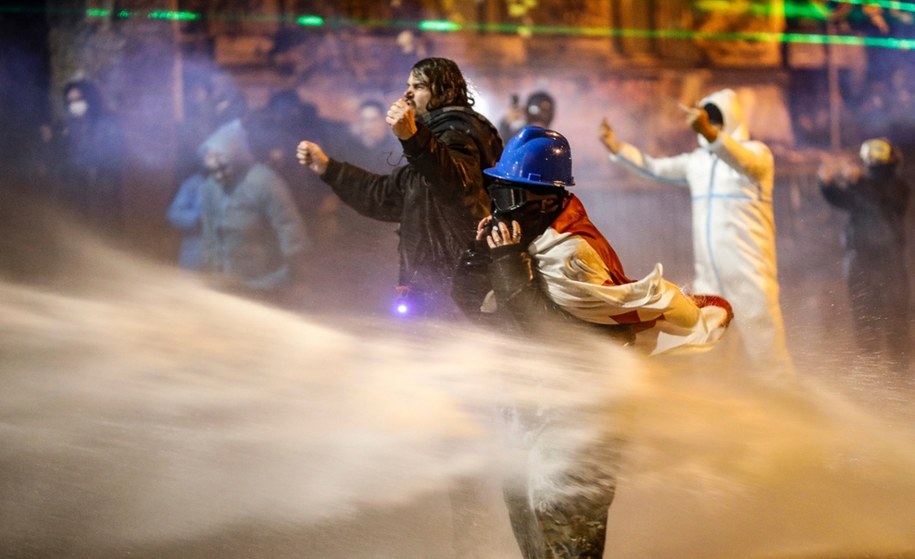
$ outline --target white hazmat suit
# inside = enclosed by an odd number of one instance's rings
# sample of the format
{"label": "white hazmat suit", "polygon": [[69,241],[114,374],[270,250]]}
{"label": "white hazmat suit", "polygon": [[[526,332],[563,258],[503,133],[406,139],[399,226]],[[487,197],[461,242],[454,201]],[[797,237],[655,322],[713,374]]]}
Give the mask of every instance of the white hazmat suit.
{"label": "white hazmat suit", "polygon": [[723,125],[714,143],[699,135],[700,147],[690,152],[671,157],[655,158],[644,154],[632,145],[622,142],[616,154],[611,154],[610,159],[649,178],[690,188],[692,201],[693,243],[695,262],[694,291],[701,293],[714,293],[722,296],[732,304],[735,316],[731,330],[737,330],[747,355],[753,363],[764,367],[777,366],[790,369],[791,364],[785,343],[783,321],[779,300],[773,205],[774,166],[772,153],[764,143],[751,140],[735,92],[729,88],[714,93],[701,101],[698,106],[715,105],[723,116]]}

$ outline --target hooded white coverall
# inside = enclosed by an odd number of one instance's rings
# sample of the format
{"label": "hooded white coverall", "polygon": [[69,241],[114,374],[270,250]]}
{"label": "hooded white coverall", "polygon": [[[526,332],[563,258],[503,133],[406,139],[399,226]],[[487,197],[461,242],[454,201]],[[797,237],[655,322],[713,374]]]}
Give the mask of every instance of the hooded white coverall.
{"label": "hooded white coverall", "polygon": [[691,152],[671,157],[655,158],[646,155],[630,144],[622,143],[619,151],[609,158],[649,178],[690,188],[692,200],[693,244],[695,259],[694,292],[721,295],[731,303],[735,316],[731,330],[736,328],[748,357],[757,365],[791,368],[791,361],[785,343],[783,321],[779,300],[772,193],[774,181],[773,155],[765,144],[751,140],[734,90],[723,89],[700,101],[699,107],[711,103],[718,107],[723,117],[723,126],[716,140],[710,143],[700,134],[699,147]]}

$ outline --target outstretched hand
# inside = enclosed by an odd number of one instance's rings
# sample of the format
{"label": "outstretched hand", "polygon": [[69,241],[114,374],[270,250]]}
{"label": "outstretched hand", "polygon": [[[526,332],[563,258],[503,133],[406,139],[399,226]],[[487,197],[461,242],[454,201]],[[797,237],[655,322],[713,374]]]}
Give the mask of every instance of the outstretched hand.
{"label": "outstretched hand", "polygon": [[621,149],[621,143],[617,138],[615,132],[609,123],[606,117],[604,117],[601,122],[599,128],[599,138],[608,151],[615,154]]}

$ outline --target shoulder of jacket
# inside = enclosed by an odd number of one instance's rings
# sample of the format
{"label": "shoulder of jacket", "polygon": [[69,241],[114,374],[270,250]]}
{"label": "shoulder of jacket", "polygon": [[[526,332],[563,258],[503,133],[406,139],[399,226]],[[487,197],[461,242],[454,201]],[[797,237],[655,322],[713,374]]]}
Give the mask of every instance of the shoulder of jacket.
{"label": "shoulder of jacket", "polygon": [[482,126],[490,129],[497,134],[496,128],[487,118],[470,107],[458,106],[447,106],[430,113],[429,126],[433,128],[444,125],[451,126],[456,122],[461,122],[473,126]]}

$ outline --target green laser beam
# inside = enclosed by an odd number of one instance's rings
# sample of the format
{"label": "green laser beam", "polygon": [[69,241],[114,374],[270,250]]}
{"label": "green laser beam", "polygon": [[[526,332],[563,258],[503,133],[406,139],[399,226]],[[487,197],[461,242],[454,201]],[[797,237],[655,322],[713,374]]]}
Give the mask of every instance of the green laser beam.
{"label": "green laser beam", "polygon": [[304,15],[299,17],[295,20],[298,25],[309,27],[319,27],[325,25],[324,19],[318,16],[312,15]]}
{"label": "green laser beam", "polygon": [[605,28],[585,28],[554,26],[523,26],[504,24],[482,24],[473,26],[465,24],[464,28],[481,31],[514,32],[521,30],[536,34],[614,38],[649,38],[682,40],[693,39],[732,41],[850,45],[901,50],[915,50],[915,39],[903,39],[891,37],[867,37],[852,35],[837,35],[771,32],[708,32],[685,30],[660,30]]}
{"label": "green laser beam", "polygon": [[201,15],[197,13],[185,11],[167,11],[163,10],[161,11],[155,11],[151,12],[146,16],[150,19],[162,19],[180,21],[189,21],[201,19]]}
{"label": "green laser beam", "polygon": [[659,30],[557,26],[505,24],[470,24],[460,25],[453,22],[437,20],[426,20],[418,23],[381,20],[358,20],[342,18],[328,22],[318,16],[303,15],[293,19],[298,25],[320,27],[339,27],[350,26],[374,28],[390,28],[415,29],[434,32],[480,31],[489,32],[592,37],[605,37],[687,40],[692,39],[734,41],[850,45],[900,50],[915,50],[915,39],[901,39],[890,37],[863,37],[851,35],[835,35],[769,32],[708,32],[685,30]]}
{"label": "green laser beam", "polygon": [[774,14],[782,16],[788,19],[811,19],[823,21],[827,19],[830,12],[824,5],[807,2],[786,1],[780,6],[774,6],[769,2],[752,2],[748,4],[736,4],[727,0],[701,0],[694,3],[692,7],[697,11],[706,12],[769,17]]}
{"label": "green laser beam", "polygon": [[[775,7],[769,2],[752,2],[748,4],[736,4],[727,0],[700,0],[693,5],[694,9],[706,12],[738,14],[746,14],[767,17],[774,14],[782,15],[787,19],[810,19],[824,21],[835,11],[820,3],[809,2],[785,1],[781,7]],[[915,12],[915,3],[910,3],[888,0],[837,0],[837,3],[865,6],[875,6],[900,11]]]}
{"label": "green laser beam", "polygon": [[[602,27],[584,27],[541,25],[497,24],[459,24],[445,20],[405,21],[377,20],[359,20],[344,18],[325,20],[318,16],[308,14],[282,18],[275,16],[252,17],[235,14],[221,14],[212,19],[235,21],[253,21],[294,23],[302,26],[331,28],[350,27],[398,29],[414,29],[437,33],[462,32],[484,32],[514,34],[603,38],[630,38],[679,40],[736,41],[783,43],[849,45],[907,51],[915,49],[915,39],[888,37],[868,37],[853,35],[838,35],[772,32],[709,32],[686,30],[657,30]],[[194,20],[202,18],[202,14],[196,12],[155,10],[146,12],[121,10],[115,15],[121,19],[138,17],[163,20]],[[110,10],[90,9],[82,12],[89,18],[108,17],[112,14]],[[915,11],[915,4],[886,1],[882,3]],[[875,4],[880,2],[872,0],[845,0],[852,4]],[[22,7],[0,8],[0,13],[7,12],[22,13]],[[707,0],[706,5],[711,6],[716,5],[714,0]]]}
{"label": "green laser beam", "polygon": [[448,32],[460,31],[463,27],[459,24],[445,20],[426,20],[419,23],[418,28],[423,31]]}
{"label": "green laser beam", "polygon": [[893,10],[908,11],[915,12],[915,4],[911,3],[889,0],[836,0],[840,3],[865,6],[877,6]]}

